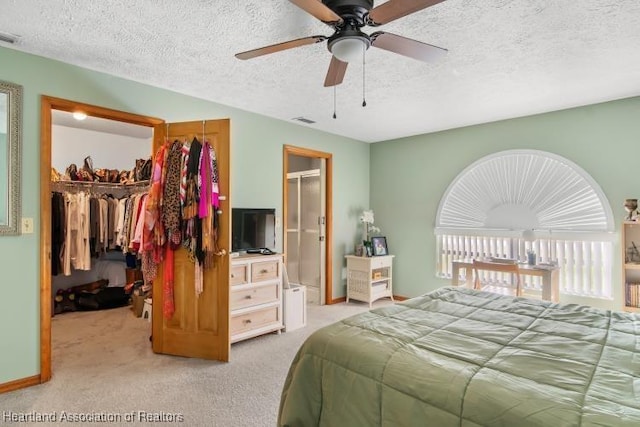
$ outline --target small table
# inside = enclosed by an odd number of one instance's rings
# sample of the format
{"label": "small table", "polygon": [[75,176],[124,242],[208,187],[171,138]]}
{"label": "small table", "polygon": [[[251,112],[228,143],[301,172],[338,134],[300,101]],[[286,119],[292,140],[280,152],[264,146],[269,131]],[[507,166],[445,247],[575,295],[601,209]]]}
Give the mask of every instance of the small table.
{"label": "small table", "polygon": [[351,299],[367,302],[371,308],[373,302],[381,298],[389,297],[393,302],[392,273],[392,264],[394,255],[365,257],[350,255],[346,255],[347,265],[347,288],[346,303]]}
{"label": "small table", "polygon": [[[554,302],[559,302],[559,273],[560,267],[548,265],[541,266],[524,264],[519,264],[520,275],[525,275],[542,277],[542,299]],[[461,268],[465,269],[465,276],[469,281],[473,276],[473,260],[470,259],[452,261],[452,286],[459,286],[459,273]]]}

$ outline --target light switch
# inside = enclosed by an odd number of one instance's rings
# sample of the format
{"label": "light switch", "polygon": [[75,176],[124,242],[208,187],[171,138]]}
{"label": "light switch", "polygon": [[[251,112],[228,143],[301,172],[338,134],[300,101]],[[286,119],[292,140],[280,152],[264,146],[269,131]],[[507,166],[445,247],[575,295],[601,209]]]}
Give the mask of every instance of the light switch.
{"label": "light switch", "polygon": [[22,233],[25,234],[30,234],[34,233],[34,223],[33,218],[22,218]]}

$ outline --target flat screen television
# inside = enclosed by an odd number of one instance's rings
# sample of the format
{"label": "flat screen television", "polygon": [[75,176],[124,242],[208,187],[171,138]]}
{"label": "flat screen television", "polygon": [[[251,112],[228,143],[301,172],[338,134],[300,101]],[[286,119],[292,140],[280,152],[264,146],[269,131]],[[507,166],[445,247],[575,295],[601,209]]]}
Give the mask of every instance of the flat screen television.
{"label": "flat screen television", "polygon": [[232,208],[232,251],[236,252],[266,248],[271,250],[275,250],[276,242],[276,222],[275,209],[269,208]]}

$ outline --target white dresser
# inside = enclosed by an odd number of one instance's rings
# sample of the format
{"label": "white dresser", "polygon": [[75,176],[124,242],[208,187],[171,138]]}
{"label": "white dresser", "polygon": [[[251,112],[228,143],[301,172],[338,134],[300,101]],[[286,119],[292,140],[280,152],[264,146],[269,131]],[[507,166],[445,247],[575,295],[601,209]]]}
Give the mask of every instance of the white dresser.
{"label": "white dresser", "polygon": [[392,264],[394,255],[367,257],[349,255],[345,256],[347,261],[347,288],[346,303],[351,299],[368,302],[370,307],[372,302],[382,298],[389,297],[393,302],[392,275]]}
{"label": "white dresser", "polygon": [[282,255],[278,254],[270,255],[248,254],[231,259],[230,287],[230,339],[232,343],[275,331],[279,333],[283,328],[282,295]]}

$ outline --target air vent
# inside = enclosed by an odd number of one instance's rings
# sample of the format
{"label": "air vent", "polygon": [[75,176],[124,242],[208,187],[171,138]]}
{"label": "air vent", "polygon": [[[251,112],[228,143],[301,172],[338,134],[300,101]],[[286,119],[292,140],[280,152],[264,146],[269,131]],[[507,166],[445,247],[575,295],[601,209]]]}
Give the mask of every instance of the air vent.
{"label": "air vent", "polygon": [[9,33],[0,32],[0,42],[4,42],[7,43],[12,44],[16,43],[19,38],[20,37]]}
{"label": "air vent", "polygon": [[316,123],[315,121],[308,119],[304,117],[297,117],[292,119],[292,120],[296,120],[307,124],[311,124]]}

